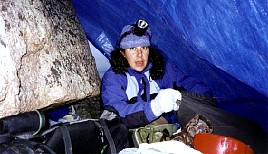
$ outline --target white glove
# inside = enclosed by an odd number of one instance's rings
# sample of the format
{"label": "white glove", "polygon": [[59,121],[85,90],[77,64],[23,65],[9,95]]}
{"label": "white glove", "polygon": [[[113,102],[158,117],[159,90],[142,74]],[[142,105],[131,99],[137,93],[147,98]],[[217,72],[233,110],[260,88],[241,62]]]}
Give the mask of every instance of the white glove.
{"label": "white glove", "polygon": [[153,112],[156,116],[159,116],[164,113],[167,113],[173,110],[176,111],[179,109],[179,104],[177,104],[177,100],[179,100],[180,102],[182,95],[181,97],[181,93],[179,91],[172,89],[162,89],[164,90],[160,90],[158,94],[155,98],[156,99],[151,100],[151,108]]}

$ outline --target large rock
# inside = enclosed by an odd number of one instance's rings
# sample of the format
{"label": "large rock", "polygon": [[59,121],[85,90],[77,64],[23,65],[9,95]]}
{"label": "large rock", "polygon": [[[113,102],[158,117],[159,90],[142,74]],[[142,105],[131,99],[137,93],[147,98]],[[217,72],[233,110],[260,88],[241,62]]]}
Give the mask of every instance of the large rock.
{"label": "large rock", "polygon": [[77,19],[70,0],[63,1],[49,0],[11,0],[4,1],[0,1],[0,94],[0,118],[3,117],[46,107],[53,104],[57,105],[82,99],[87,97],[99,95],[100,78],[97,72],[95,61],[91,54],[88,42],[86,38],[83,30]]}

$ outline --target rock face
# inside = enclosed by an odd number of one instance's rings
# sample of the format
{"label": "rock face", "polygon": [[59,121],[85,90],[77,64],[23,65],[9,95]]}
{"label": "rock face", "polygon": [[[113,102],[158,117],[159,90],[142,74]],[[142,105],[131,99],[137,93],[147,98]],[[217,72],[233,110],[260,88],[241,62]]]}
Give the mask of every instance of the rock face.
{"label": "rock face", "polygon": [[64,0],[60,1],[52,0],[26,0],[20,1],[0,0],[0,93],[0,118],[3,117],[46,107],[50,105],[63,104],[99,94],[100,80],[96,67],[95,61],[91,54],[88,42],[86,38],[83,30],[76,16],[71,4],[71,0]]}

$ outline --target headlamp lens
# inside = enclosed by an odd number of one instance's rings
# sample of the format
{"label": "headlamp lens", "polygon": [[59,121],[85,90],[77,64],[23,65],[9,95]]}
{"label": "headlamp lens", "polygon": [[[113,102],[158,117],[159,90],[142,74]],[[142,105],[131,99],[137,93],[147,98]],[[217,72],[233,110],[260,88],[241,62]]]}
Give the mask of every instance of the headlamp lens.
{"label": "headlamp lens", "polygon": [[148,28],[149,26],[148,22],[142,19],[139,19],[134,25],[134,34],[138,36],[140,36],[144,35],[144,34]]}

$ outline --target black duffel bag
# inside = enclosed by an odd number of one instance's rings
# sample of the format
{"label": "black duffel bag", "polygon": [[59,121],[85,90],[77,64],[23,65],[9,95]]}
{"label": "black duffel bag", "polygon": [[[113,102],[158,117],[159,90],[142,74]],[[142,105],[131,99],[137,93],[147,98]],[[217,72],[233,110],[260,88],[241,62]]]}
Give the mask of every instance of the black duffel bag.
{"label": "black duffel bag", "polygon": [[122,142],[126,142],[128,132],[126,127],[120,124],[114,125],[113,128],[108,128],[104,119],[88,119],[84,120],[65,123],[50,129],[42,133],[40,137],[44,137],[44,144],[51,149],[57,153],[63,153],[67,154],[76,153],[85,153],[89,154],[104,153],[113,153],[111,154],[118,153],[123,148],[122,145],[117,143]]}

